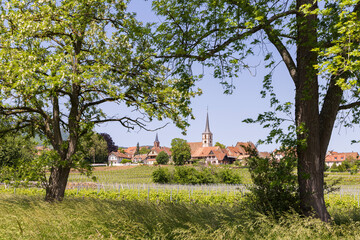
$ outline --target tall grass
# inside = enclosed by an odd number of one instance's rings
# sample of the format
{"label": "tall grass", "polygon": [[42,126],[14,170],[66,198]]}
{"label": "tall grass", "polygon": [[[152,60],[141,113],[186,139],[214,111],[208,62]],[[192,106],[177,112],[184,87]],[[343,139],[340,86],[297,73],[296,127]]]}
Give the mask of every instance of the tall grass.
{"label": "tall grass", "polygon": [[359,209],[348,209],[347,213],[348,219],[346,223],[336,222],[329,224],[322,223],[318,220],[309,218],[303,218],[294,213],[288,214],[277,220],[252,212],[240,205],[235,206],[219,205],[214,206],[186,204],[177,204],[165,203],[159,204],[134,201],[127,201],[69,198],[60,203],[48,203],[43,201],[41,197],[35,196],[16,196],[2,194],[0,198],[0,239],[292,239],[360,239],[359,222],[360,213]]}

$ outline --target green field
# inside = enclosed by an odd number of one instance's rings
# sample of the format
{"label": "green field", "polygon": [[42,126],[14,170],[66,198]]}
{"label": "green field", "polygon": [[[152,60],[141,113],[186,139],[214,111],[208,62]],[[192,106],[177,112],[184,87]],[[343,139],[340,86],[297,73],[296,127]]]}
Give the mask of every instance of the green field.
{"label": "green field", "polygon": [[[45,193],[43,189],[29,188],[19,188],[0,186],[0,239],[184,239],[360,239],[359,225],[360,221],[360,189],[356,189],[358,175],[331,173],[326,178],[331,181],[339,177],[347,180],[341,180],[342,190],[335,193],[327,194],[325,198],[326,204],[333,219],[332,223],[326,224],[316,219],[299,217],[296,213],[287,214],[278,220],[254,212],[244,196],[245,192],[241,185],[205,185],[195,186],[173,185],[161,185],[152,183],[151,176],[156,167],[140,166],[128,169],[99,171],[95,169],[94,174],[97,178],[97,184],[84,185],[92,180],[76,172],[72,172],[70,178],[72,189],[67,189],[64,201],[60,203],[48,203],[43,201]],[[244,183],[251,184],[250,175],[247,169],[235,169],[242,177]]]}
{"label": "green field", "polygon": [[[101,171],[94,169],[93,174],[96,178],[96,182],[101,183],[110,183],[114,184],[119,183],[142,184],[152,183],[152,179],[151,175],[154,170],[159,167],[153,166],[138,166],[136,167],[127,169],[115,170],[111,170]],[[69,182],[91,182],[92,179],[81,174],[76,172],[72,172],[69,177]],[[250,184],[251,180],[249,171],[245,168],[238,168],[234,169],[242,178],[244,184]],[[170,165],[164,167],[171,168],[175,167]]]}
{"label": "green field", "polygon": [[[101,183],[119,183],[142,184],[147,184],[152,183],[151,173],[158,167],[154,166],[139,166],[137,167],[120,170],[114,170],[100,171],[94,170],[93,175],[97,178],[96,182]],[[335,173],[325,172],[326,177],[325,180],[330,183],[335,180],[339,180],[339,185],[360,185],[360,173],[352,175],[349,173]],[[247,168],[237,168],[233,169],[242,177],[243,184],[252,184],[250,174]],[[93,180],[79,173],[73,172],[70,174],[69,181],[72,182],[90,182]],[[169,168],[174,168],[174,166],[165,166]]]}
{"label": "green field", "polygon": [[350,202],[343,199],[341,203],[336,200],[329,204],[329,209],[334,219],[333,224],[326,224],[312,218],[302,218],[295,214],[289,214],[277,221],[271,218],[256,213],[240,204],[235,205],[219,204],[215,205],[180,203],[182,204],[148,202],[144,201],[123,201],[107,199],[81,198],[67,197],[62,203],[48,203],[43,201],[41,195],[29,196],[7,194],[0,194],[0,239],[150,239],[360,239],[360,234],[358,221],[360,220],[360,209],[352,206]]}

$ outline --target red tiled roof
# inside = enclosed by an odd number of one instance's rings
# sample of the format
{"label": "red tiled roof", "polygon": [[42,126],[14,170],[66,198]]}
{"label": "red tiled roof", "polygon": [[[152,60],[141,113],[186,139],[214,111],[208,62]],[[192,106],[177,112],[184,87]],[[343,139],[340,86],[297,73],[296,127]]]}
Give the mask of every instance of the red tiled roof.
{"label": "red tiled roof", "polygon": [[190,146],[191,151],[191,155],[193,155],[198,149],[202,147],[202,142],[190,142],[186,143]]}
{"label": "red tiled roof", "polygon": [[113,154],[117,157],[122,158],[130,159],[132,158],[128,155],[118,151],[119,152],[112,152],[109,154]]}
{"label": "red tiled roof", "polygon": [[228,147],[226,148],[228,156],[231,157],[236,158],[240,156],[241,155],[246,155],[246,151],[241,147],[237,146],[235,147]]}
{"label": "red tiled roof", "polygon": [[222,151],[220,147],[216,146],[218,147],[202,147],[197,149],[192,156],[192,157],[199,158],[204,158],[210,156],[215,156],[218,160],[222,160],[225,158],[226,154]]}
{"label": "red tiled roof", "polygon": [[270,158],[271,157],[271,153],[267,152],[259,152],[259,157],[264,158]]}
{"label": "red tiled roof", "polygon": [[257,152],[256,146],[251,142],[237,142],[236,147],[242,148],[246,153],[246,148],[248,148],[255,149]]}
{"label": "red tiled roof", "polygon": [[142,161],[146,159],[147,158],[147,154],[139,154],[141,155],[136,155],[132,157],[132,161],[133,160],[137,159],[135,160],[141,160]]}
{"label": "red tiled roof", "polygon": [[353,159],[357,159],[359,158],[359,154],[356,152],[338,153],[339,152],[330,151],[325,158],[325,162],[342,162],[346,160]]}
{"label": "red tiled roof", "polygon": [[150,150],[153,151],[158,154],[163,151],[169,155],[170,156],[171,156],[171,152],[169,147],[154,147]]}
{"label": "red tiled roof", "polygon": [[134,147],[130,147],[126,149],[124,149],[125,152],[132,155],[135,153],[137,147],[136,146]]}

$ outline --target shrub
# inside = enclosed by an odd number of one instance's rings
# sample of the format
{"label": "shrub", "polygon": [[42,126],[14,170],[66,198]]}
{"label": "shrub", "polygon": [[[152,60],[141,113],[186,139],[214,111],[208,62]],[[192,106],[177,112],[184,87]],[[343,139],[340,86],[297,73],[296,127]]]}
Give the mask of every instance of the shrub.
{"label": "shrub", "polygon": [[121,162],[122,164],[131,163],[131,160],[129,159],[123,159]]}
{"label": "shrub", "polygon": [[165,172],[159,172],[164,170],[157,169],[153,174],[153,181],[157,183],[168,183],[191,184],[207,184],[218,183],[237,184],[241,183],[241,177],[230,169],[220,170],[212,169],[204,167],[198,170],[196,168],[184,166],[177,166],[173,172],[169,172],[166,168],[166,177],[167,181],[163,181],[159,175],[165,175]]}
{"label": "shrub", "polygon": [[214,173],[208,168],[203,168],[201,172],[200,170],[198,175],[199,183],[201,184],[210,184],[218,182],[218,181]]}
{"label": "shrub", "polygon": [[166,165],[169,161],[169,156],[165,151],[161,151],[156,157],[156,160],[158,164]]}
{"label": "shrub", "polygon": [[198,171],[194,168],[190,167],[186,167],[182,166],[183,167],[176,167],[175,169],[174,176],[174,180],[176,183],[185,184],[197,184],[199,183],[199,179],[198,175],[199,175]]}
{"label": "shrub", "polygon": [[152,177],[154,182],[157,183],[169,183],[170,181],[170,173],[168,169],[167,168],[159,167],[159,168],[154,171],[153,170]]}
{"label": "shrub", "polygon": [[222,183],[231,184],[240,184],[242,182],[241,177],[240,175],[233,171],[232,172],[229,168],[225,168],[227,169],[220,170],[217,175]]}
{"label": "shrub", "polygon": [[257,156],[251,157],[248,159],[249,169],[254,186],[250,188],[250,192],[247,196],[250,200],[252,206],[259,212],[272,215],[277,218],[281,216],[282,213],[292,210],[299,211],[300,207],[299,206],[298,188],[297,177],[294,170],[297,162],[294,154],[289,154],[279,161],[273,158],[261,158]]}

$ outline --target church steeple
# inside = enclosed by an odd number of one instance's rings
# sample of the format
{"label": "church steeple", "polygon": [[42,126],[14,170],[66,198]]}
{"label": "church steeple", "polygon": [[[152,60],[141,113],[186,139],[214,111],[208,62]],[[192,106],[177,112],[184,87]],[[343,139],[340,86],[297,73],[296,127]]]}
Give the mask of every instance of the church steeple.
{"label": "church steeple", "polygon": [[206,123],[205,130],[202,134],[202,146],[205,147],[212,147],[213,145],[213,135],[210,130],[209,123],[209,118],[208,113],[207,111]]}
{"label": "church steeple", "polygon": [[157,148],[155,147],[159,148],[160,147],[160,143],[158,139],[158,135],[156,132],[156,137],[154,143],[154,147]]}
{"label": "church steeple", "polygon": [[208,114],[207,112],[206,123],[204,134],[205,133],[211,133],[209,125],[209,119]]}

